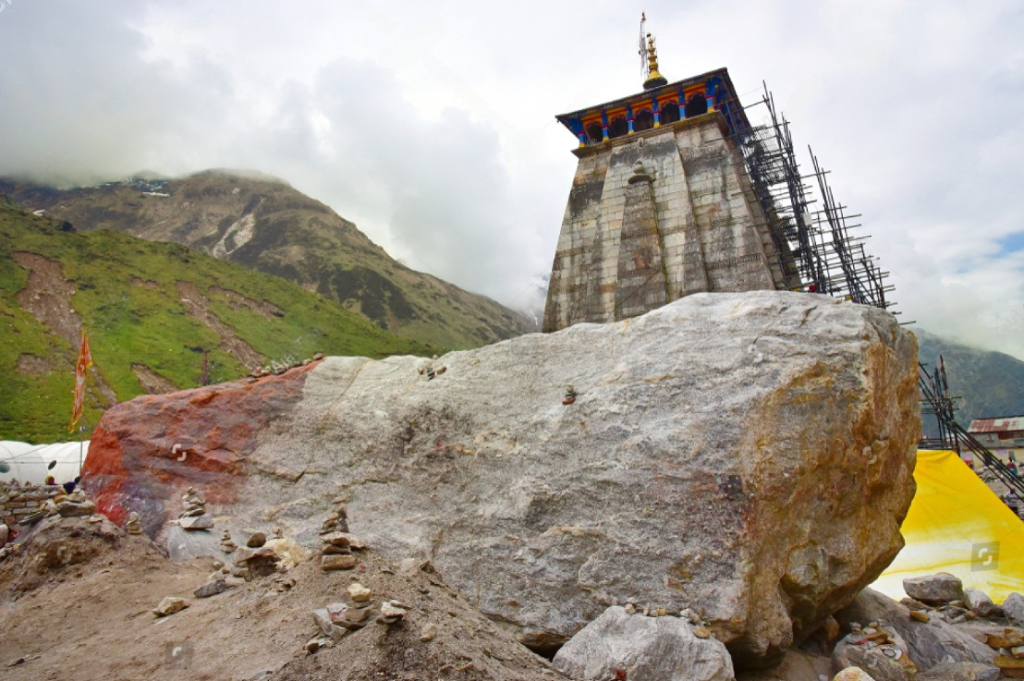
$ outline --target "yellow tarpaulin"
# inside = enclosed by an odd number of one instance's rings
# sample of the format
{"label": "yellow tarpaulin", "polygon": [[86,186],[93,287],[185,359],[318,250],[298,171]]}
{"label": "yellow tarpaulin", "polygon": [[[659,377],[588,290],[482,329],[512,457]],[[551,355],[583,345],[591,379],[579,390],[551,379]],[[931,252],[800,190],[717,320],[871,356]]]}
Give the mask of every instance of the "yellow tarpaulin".
{"label": "yellow tarpaulin", "polygon": [[897,600],[905,595],[901,585],[904,578],[947,572],[960,578],[965,586],[981,589],[999,604],[1012,592],[1024,593],[1024,524],[953,451],[922,451],[918,452],[915,476],[917,491],[901,529],[906,541],[905,547],[872,587]]}

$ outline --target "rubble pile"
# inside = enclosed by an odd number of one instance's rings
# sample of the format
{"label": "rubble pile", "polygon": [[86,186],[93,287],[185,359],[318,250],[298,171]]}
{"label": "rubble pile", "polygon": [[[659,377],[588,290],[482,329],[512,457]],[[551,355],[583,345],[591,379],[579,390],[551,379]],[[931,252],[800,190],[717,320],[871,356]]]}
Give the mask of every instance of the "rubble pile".
{"label": "rubble pile", "polygon": [[1024,678],[1024,629],[1006,628],[1002,632],[995,634],[988,634],[986,643],[998,653],[994,660],[994,664],[1005,678]]}

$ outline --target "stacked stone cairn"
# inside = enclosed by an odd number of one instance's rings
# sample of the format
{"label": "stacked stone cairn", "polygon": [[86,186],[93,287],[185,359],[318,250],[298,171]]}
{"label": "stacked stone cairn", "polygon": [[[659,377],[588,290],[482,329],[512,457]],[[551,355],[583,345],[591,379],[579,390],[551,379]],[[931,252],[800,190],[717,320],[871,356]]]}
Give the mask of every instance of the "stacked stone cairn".
{"label": "stacked stone cairn", "polygon": [[[379,608],[374,609],[376,597],[372,591],[358,582],[353,582],[347,588],[348,599],[312,611],[314,621],[322,634],[307,641],[304,649],[309,653],[314,653],[322,647],[329,647],[350,632],[360,629],[372,621],[385,625],[399,624],[406,616],[408,608],[398,601],[386,599],[381,601]],[[353,551],[364,551],[367,544],[361,539],[348,533],[347,513],[344,499],[334,499],[335,508],[324,522],[321,529],[321,569],[327,572],[353,569],[359,563]]]}
{"label": "stacked stone cairn", "polygon": [[202,494],[190,486],[181,497],[185,508],[179,516],[178,524],[186,531],[210,530],[214,524],[213,519],[206,514],[206,501]]}
{"label": "stacked stone cairn", "polygon": [[321,634],[310,639],[304,647],[307,652],[314,653],[321,648],[329,647],[349,633],[359,630],[371,622],[387,626],[395,625],[403,621],[409,608],[396,600],[386,599],[381,602],[379,609],[374,608],[376,596],[372,591],[358,582],[353,582],[347,588],[347,599],[312,611],[313,619]]}
{"label": "stacked stone cairn", "polygon": [[333,499],[335,507],[321,526],[321,540],[323,544],[321,551],[321,569],[325,571],[350,570],[356,566],[357,560],[351,551],[365,549],[365,543],[360,539],[348,534],[347,512],[344,503],[345,499]]}
{"label": "stacked stone cairn", "polygon": [[220,548],[222,552],[229,555],[235,552],[238,548],[232,539],[230,529],[224,529],[220,544]]}
{"label": "stacked stone cairn", "polygon": [[901,679],[912,678],[918,673],[918,668],[911,659],[909,646],[902,636],[885,621],[880,620],[864,626],[858,623],[850,623],[851,633],[838,642],[832,654],[833,667],[842,670],[852,667],[874,670],[871,678],[888,679]]}
{"label": "stacked stone cairn", "polygon": [[987,595],[977,589],[964,590],[960,579],[948,573],[939,573],[931,575],[904,579],[903,585],[906,596],[900,602],[909,609],[911,618],[923,622],[928,622],[934,616],[952,624],[956,624],[982,617],[1002,614]]}
{"label": "stacked stone cairn", "polygon": [[139,535],[143,534],[143,529],[141,523],[139,513],[132,511],[129,515],[124,527],[128,534],[135,535]]}
{"label": "stacked stone cairn", "polygon": [[341,498],[335,498],[332,502],[335,507],[322,524],[321,531],[321,535],[336,532],[342,532],[347,533],[349,529],[347,521],[347,511],[345,505],[345,499]]}

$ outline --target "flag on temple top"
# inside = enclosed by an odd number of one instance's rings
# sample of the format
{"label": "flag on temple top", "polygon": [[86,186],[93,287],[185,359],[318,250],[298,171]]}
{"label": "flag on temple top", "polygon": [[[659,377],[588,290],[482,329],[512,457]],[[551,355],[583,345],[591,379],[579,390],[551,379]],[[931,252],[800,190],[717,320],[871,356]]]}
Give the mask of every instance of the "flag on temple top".
{"label": "flag on temple top", "polygon": [[92,365],[91,353],[89,348],[87,332],[83,326],[81,333],[81,343],[76,368],[76,372],[74,392],[74,401],[73,410],[68,432],[72,433],[76,425],[81,418],[83,411],[84,404],[85,382],[87,369]]}

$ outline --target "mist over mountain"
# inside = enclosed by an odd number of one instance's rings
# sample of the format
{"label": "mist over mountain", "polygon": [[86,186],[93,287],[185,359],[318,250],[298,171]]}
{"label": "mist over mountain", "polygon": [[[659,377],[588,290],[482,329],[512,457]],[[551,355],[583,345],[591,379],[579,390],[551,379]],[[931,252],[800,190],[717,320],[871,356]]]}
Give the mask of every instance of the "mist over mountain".
{"label": "mist over mountain", "polygon": [[255,171],[210,170],[171,180],[151,171],[123,181],[109,182],[96,186],[64,189],[33,182],[0,177],[0,190],[27,209],[73,224],[77,230],[108,229],[148,240],[178,243],[244,266],[285,278],[334,301],[397,335],[439,347],[454,349],[476,347],[534,330],[532,323],[519,313],[432,276],[414,271],[398,262],[332,209],[292,188],[286,182]]}

